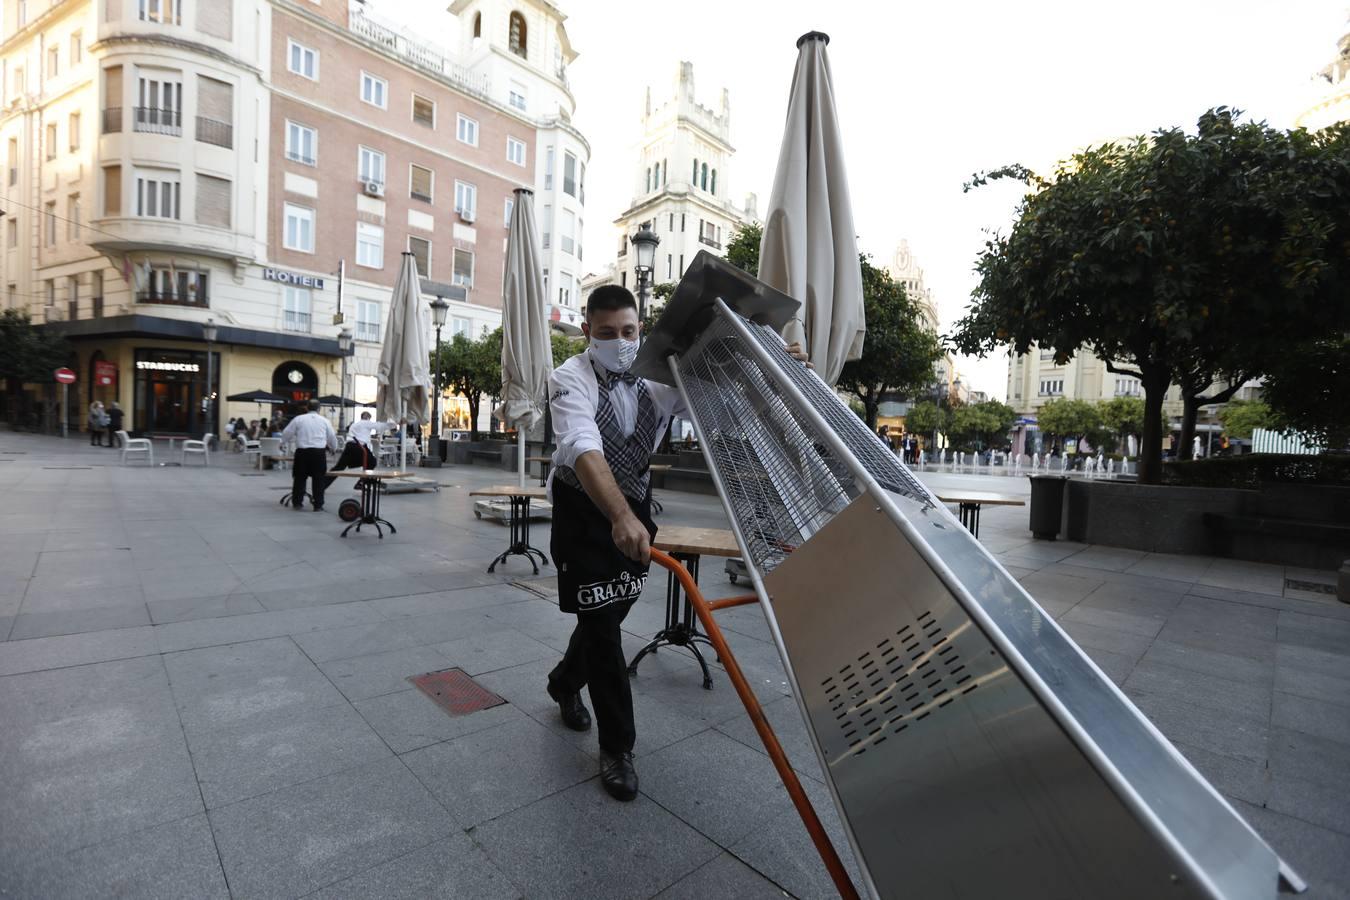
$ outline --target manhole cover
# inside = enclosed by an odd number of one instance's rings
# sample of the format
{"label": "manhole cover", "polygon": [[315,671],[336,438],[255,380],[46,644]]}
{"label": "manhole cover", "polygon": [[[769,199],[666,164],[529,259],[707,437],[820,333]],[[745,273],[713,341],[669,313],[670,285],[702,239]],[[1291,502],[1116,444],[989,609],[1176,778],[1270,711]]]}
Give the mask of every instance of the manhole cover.
{"label": "manhole cover", "polygon": [[504,704],[505,700],[478,684],[460,668],[450,669],[409,677],[410,682],[450,714],[458,716]]}
{"label": "manhole cover", "polygon": [[1299,580],[1291,578],[1285,578],[1285,588],[1332,595],[1336,594],[1336,586],[1332,584]]}

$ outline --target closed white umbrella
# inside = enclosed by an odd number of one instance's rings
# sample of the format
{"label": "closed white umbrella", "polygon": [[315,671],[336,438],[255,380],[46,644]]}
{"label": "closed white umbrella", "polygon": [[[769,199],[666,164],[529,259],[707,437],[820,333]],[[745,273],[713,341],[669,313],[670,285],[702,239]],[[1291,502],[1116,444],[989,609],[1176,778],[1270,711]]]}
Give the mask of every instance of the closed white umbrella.
{"label": "closed white umbrella", "polygon": [[[378,416],[385,421],[397,421],[405,418],[420,425],[425,420],[431,382],[429,371],[429,345],[423,318],[419,278],[413,253],[404,251],[392,295],[384,342],[376,376],[379,384],[377,399]],[[401,469],[406,469],[406,428],[400,425]]]}
{"label": "closed white umbrella", "polygon": [[799,315],[784,328],[784,339],[801,342],[819,375],[830,385],[836,384],[845,362],[861,356],[865,331],[861,272],[827,51],[828,35],[812,31],[798,40],[799,53],[790,94],[784,134],[763,233],[758,278],[803,303]]}
{"label": "closed white umbrella", "polygon": [[533,211],[533,192],[527,189],[516,189],[508,235],[503,304],[502,371],[502,403],[496,412],[504,422],[517,428],[519,485],[525,485],[525,431],[542,419],[552,362],[551,341],[536,227]]}

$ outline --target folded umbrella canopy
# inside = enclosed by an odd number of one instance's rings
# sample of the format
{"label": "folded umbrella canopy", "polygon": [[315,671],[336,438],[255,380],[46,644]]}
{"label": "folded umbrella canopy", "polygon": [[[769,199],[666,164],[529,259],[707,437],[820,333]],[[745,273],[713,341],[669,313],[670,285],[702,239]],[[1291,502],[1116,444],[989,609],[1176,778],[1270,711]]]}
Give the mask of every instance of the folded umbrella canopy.
{"label": "folded umbrella canopy", "polygon": [[534,426],[544,416],[544,400],[552,367],[551,340],[532,199],[533,191],[517,188],[508,237],[503,303],[502,372],[502,405],[495,411],[505,424],[516,426],[518,433],[518,470],[520,487],[525,485],[525,430]]}
{"label": "folded umbrella canopy", "polygon": [[[419,281],[413,253],[404,252],[391,298],[390,311],[378,371],[377,415],[383,420],[394,421],[405,419],[420,424],[425,420],[431,384],[429,370],[429,346],[423,317]],[[400,468],[406,468],[406,430],[401,428],[401,457]]]}
{"label": "folded umbrella canopy", "polygon": [[252,402],[260,404],[283,404],[288,402],[288,398],[260,389],[252,391],[227,396],[226,401],[231,402]]}
{"label": "folded umbrella canopy", "polygon": [[827,51],[828,35],[813,31],[798,39],[799,54],[790,94],[784,134],[761,243],[759,279],[803,303],[800,310],[783,330],[784,339],[801,342],[819,375],[830,385],[836,384],[845,362],[861,356],[865,329],[861,273]]}
{"label": "folded umbrella canopy", "polygon": [[341,407],[352,408],[358,405],[354,400],[333,395],[326,395],[317,399],[321,406],[334,407],[343,406]]}

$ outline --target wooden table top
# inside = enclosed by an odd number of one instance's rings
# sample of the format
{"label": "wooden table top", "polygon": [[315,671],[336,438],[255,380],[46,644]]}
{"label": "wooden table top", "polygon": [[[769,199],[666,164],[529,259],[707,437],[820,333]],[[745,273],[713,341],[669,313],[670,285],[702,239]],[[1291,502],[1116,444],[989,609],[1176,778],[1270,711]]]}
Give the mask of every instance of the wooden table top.
{"label": "wooden table top", "polygon": [[535,485],[521,487],[514,485],[495,485],[470,491],[470,496],[506,497],[522,496],[534,499],[544,499],[547,495],[546,488]]}
{"label": "wooden table top", "polygon": [[526,462],[552,462],[552,455],[548,456],[526,456]]}
{"label": "wooden table top", "polygon": [[1017,496],[992,492],[972,491],[964,491],[960,492],[943,492],[938,494],[938,499],[945,503],[1022,506],[1026,505],[1026,501],[1022,498]]}
{"label": "wooden table top", "polygon": [[715,556],[730,557],[739,556],[740,552],[731,530],[661,525],[653,546],[662,551]]}
{"label": "wooden table top", "polygon": [[649,471],[662,472],[668,471],[673,468],[673,464],[653,464],[649,465]]}
{"label": "wooden table top", "polygon": [[326,474],[333,477],[346,477],[371,479],[375,480],[404,478],[413,475],[409,472],[382,470],[343,470],[341,471],[330,471]]}

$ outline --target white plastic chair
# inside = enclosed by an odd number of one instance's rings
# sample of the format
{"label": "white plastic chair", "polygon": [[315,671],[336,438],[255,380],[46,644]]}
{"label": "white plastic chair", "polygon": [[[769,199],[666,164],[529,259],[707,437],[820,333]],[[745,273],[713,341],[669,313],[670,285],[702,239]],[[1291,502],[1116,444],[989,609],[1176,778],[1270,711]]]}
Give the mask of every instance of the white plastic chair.
{"label": "white plastic chair", "polygon": [[153,444],[149,438],[131,438],[126,430],[118,430],[117,435],[121,445],[121,463],[126,466],[129,454],[145,454],[149,465],[154,466]]}
{"label": "white plastic chair", "polygon": [[207,432],[201,440],[185,440],[182,445],[181,452],[181,464],[186,465],[187,454],[200,454],[203,458],[203,465],[209,465],[209,448],[216,435]]}
{"label": "white plastic chair", "polygon": [[260,438],[258,442],[259,466],[261,468],[263,459],[280,457],[282,454],[282,440],[279,438],[269,438]]}

